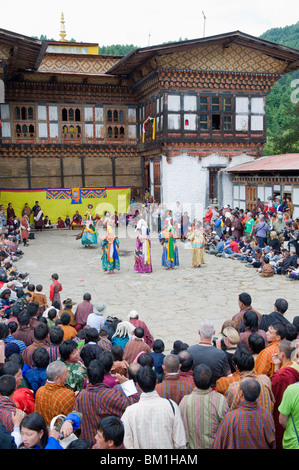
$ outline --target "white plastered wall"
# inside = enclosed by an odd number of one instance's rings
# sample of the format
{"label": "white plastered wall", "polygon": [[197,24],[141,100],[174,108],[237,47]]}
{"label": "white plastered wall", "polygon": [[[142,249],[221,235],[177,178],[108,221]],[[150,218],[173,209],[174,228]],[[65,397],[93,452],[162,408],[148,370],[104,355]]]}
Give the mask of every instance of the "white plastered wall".
{"label": "white plastered wall", "polygon": [[[230,167],[253,160],[253,157],[243,153],[232,158],[231,162],[227,163],[230,158],[214,153],[199,160],[198,157],[190,156],[184,153],[179,156],[172,157],[169,164],[166,157],[162,155],[161,162],[161,202],[169,208],[174,208],[178,200],[186,211],[193,217],[200,217],[200,210],[205,210],[208,203],[209,189],[209,167]],[[229,174],[222,170],[218,189],[219,197],[219,205],[232,204],[233,198],[232,189],[232,185]]]}

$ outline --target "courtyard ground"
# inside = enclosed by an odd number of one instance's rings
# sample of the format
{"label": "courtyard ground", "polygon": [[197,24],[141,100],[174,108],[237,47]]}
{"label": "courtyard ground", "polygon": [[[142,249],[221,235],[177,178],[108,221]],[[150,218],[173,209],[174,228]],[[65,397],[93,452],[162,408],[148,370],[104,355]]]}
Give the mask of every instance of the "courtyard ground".
{"label": "courtyard ground", "polygon": [[[100,244],[89,249],[82,246],[80,240],[76,240],[77,231],[56,229],[35,233],[35,239],[30,241],[30,246],[22,248],[24,255],[17,263],[18,270],[30,272],[30,282],[44,285],[44,292],[48,298],[52,273],[57,272],[63,287],[61,294],[61,301],[69,297],[78,304],[86,291],[91,294],[93,303],[100,301],[107,303],[107,315],[114,315],[125,321],[130,310],[137,310],[141,319],[146,322],[155,339],[159,338],[164,341],[166,352],[170,352],[174,341],[178,339],[191,345],[198,341],[198,328],[202,319],[210,319],[215,327],[215,335],[218,336],[223,322],[239,311],[238,296],[241,292],[248,292],[252,298],[252,306],[262,313],[270,313],[277,298],[281,297],[288,300],[289,306],[286,316],[291,322],[294,316],[299,315],[299,283],[287,281],[284,276],[276,275],[272,278],[261,278],[254,269],[245,267],[245,264],[230,259],[220,258],[206,254],[206,266],[194,269],[191,265],[191,247],[189,243],[178,242],[180,266],[167,272],[161,265],[162,248],[155,233],[152,234],[152,256],[153,272],[149,274],[140,274],[133,271],[136,236],[133,228],[120,230],[120,270],[113,274],[103,273],[101,265],[101,253]],[[99,243],[103,233],[100,229]]]}

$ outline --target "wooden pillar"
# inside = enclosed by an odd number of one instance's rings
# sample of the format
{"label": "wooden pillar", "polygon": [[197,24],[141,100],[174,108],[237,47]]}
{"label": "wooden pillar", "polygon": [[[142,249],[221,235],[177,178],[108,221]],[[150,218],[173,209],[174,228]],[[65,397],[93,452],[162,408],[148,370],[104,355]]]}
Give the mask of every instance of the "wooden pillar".
{"label": "wooden pillar", "polygon": [[84,157],[82,154],[81,159],[81,166],[82,182],[82,187],[85,187],[85,168],[84,161]]}
{"label": "wooden pillar", "polygon": [[31,166],[30,157],[31,156],[27,155],[27,171],[28,185],[28,189],[32,189],[31,180]]}
{"label": "wooden pillar", "polygon": [[113,185],[115,188],[116,184],[116,179],[115,164],[115,158],[113,157],[111,157],[112,167],[112,171]]}
{"label": "wooden pillar", "polygon": [[61,187],[64,188],[64,175],[63,162],[63,158],[61,155],[60,160],[60,164],[61,180]]}

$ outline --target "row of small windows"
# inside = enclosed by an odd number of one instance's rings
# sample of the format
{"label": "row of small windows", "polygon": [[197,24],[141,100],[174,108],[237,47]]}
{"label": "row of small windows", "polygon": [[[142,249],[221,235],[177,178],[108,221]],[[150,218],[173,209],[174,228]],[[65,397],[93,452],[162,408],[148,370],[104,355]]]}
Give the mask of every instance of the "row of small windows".
{"label": "row of small windows", "polygon": [[[34,107],[28,107],[22,106],[24,107],[14,107],[14,120],[34,120]],[[70,121],[81,122],[81,110],[78,108],[72,109],[74,108],[63,108],[61,111],[61,120],[64,122]],[[125,114],[124,110],[113,110],[109,109],[107,112],[107,122],[114,122],[125,123]]]}

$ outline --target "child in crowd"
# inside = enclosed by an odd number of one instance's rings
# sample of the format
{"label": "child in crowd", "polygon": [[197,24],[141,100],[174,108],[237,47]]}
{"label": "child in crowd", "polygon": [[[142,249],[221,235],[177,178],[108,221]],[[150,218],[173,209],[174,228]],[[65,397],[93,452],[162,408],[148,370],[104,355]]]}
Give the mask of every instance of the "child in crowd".
{"label": "child in crowd", "polygon": [[151,352],[151,355],[154,361],[154,365],[157,376],[158,382],[161,382],[163,378],[164,374],[163,369],[162,367],[165,356],[164,352],[165,348],[164,342],[160,339],[156,339],[153,344],[153,352]]}
{"label": "child in crowd", "polygon": [[41,284],[37,284],[39,285],[36,285],[36,291],[34,295],[34,301],[38,303],[39,305],[39,315],[42,315],[44,312],[48,307],[47,299],[45,294],[42,293],[43,289],[43,287]]}
{"label": "child in crowd", "polygon": [[39,387],[43,386],[46,383],[47,379],[46,373],[46,369],[49,364],[50,360],[48,350],[42,347],[38,347],[33,353],[32,358],[33,363],[33,367],[28,370],[25,375],[25,378],[29,384],[30,388],[35,394]]}

